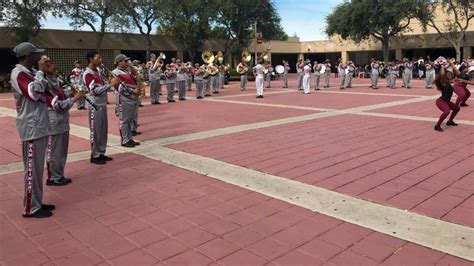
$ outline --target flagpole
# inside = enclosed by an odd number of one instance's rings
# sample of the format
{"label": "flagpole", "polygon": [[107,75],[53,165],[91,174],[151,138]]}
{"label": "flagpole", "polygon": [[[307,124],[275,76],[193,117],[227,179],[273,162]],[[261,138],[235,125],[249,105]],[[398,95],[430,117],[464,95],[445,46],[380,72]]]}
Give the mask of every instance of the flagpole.
{"label": "flagpole", "polygon": [[257,41],[258,43],[257,36],[257,20],[255,20],[254,29],[255,29],[254,34],[255,43],[254,48],[254,57],[255,63],[254,61],[254,66],[257,65]]}

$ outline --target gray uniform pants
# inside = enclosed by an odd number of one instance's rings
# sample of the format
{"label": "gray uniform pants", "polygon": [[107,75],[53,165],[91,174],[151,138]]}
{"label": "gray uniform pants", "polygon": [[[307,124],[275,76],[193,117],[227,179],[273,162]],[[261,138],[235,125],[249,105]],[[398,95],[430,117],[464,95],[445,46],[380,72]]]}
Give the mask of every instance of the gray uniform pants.
{"label": "gray uniform pants", "polygon": [[266,87],[269,88],[271,87],[271,73],[268,73],[266,76],[266,83],[267,83]]}
{"label": "gray uniform pants", "polygon": [[340,80],[339,88],[340,86],[340,88],[344,88],[345,81],[346,77],[346,73],[343,71],[344,72],[340,72],[338,76]]}
{"label": "gray uniform pants", "polygon": [[82,98],[80,99],[76,102],[76,106],[77,108],[81,108],[85,107],[85,100],[86,99]]}
{"label": "gray uniform pants", "polygon": [[179,80],[180,81],[177,81],[178,93],[178,97],[181,101],[181,99],[185,99],[186,93],[186,80]]}
{"label": "gray uniform pants", "polygon": [[191,86],[192,88],[192,77],[190,76],[188,76],[186,80],[186,87],[188,91],[191,91],[192,90]]}
{"label": "gray uniform pants", "polygon": [[352,87],[352,83],[353,73],[348,73],[346,76],[346,88],[350,88]]}
{"label": "gray uniform pants", "polygon": [[96,110],[93,108],[89,108],[89,121],[90,131],[91,153],[91,158],[97,158],[101,155],[105,155],[107,143],[108,133],[108,126],[107,107],[105,106],[98,109],[100,110]]}
{"label": "gray uniform pants", "polygon": [[427,70],[426,73],[426,78],[425,76],[426,83],[426,87],[428,88],[432,88],[432,85],[434,81],[435,77],[435,70],[433,69],[429,70]]}
{"label": "gray uniform pants", "polygon": [[388,87],[393,88],[391,89],[395,88],[396,82],[396,77],[397,73],[395,72],[389,72],[388,77]]}
{"label": "gray uniform pants", "polygon": [[124,144],[131,140],[132,140],[132,131],[134,131],[133,126],[134,120],[136,112],[136,106],[135,102],[130,102],[126,100],[124,102],[123,96],[118,96],[123,98],[121,98],[121,102],[119,105],[119,126],[122,144]]}
{"label": "gray uniform pants", "polygon": [[316,83],[315,88],[316,89],[320,89],[320,74],[315,74],[315,85]]}
{"label": "gray uniform pants", "polygon": [[134,117],[132,121],[131,128],[132,132],[135,131],[137,131],[138,125],[138,111],[139,103],[140,103],[138,99],[137,100],[135,103],[135,108]]}
{"label": "gray uniform pants", "polygon": [[406,69],[405,71],[404,69],[403,76],[403,81],[404,85],[406,88],[410,88],[411,87],[412,71],[411,69]]}
{"label": "gray uniform pants", "polygon": [[196,92],[196,98],[198,97],[202,97],[203,95],[203,80],[195,80]]}
{"label": "gray uniform pants", "polygon": [[216,76],[211,76],[210,78],[210,82],[212,86],[212,91],[214,92],[218,92],[218,77]]}
{"label": "gray uniform pants", "polygon": [[22,150],[24,167],[25,171],[24,180],[25,187],[24,188],[24,201],[23,214],[29,215],[34,213],[41,208],[43,196],[43,182],[42,184],[45,157],[47,144],[48,140],[48,136],[46,136],[38,139],[22,142]]}
{"label": "gray uniform pants", "polygon": [[225,82],[225,74],[222,73],[222,75],[220,72],[219,77],[219,88],[222,89],[224,88]]}
{"label": "gray uniform pants", "polygon": [[67,159],[68,148],[69,138],[69,131],[66,132],[49,136],[48,140],[46,161],[47,171],[47,176],[48,180],[56,180],[60,179],[64,176],[64,172],[65,166]]}
{"label": "gray uniform pants", "polygon": [[240,78],[240,89],[241,91],[245,91],[246,90],[247,80],[247,75],[245,74],[246,75],[241,75]]}
{"label": "gray uniform pants", "polygon": [[325,80],[325,87],[329,88],[330,84],[330,76],[331,72],[330,71],[326,71],[324,74]]}
{"label": "gray uniform pants", "polygon": [[378,88],[378,84],[379,72],[376,70],[372,70],[371,73],[371,82],[372,88]]}
{"label": "gray uniform pants", "polygon": [[288,73],[284,73],[283,76],[283,80],[284,84],[283,86],[284,88],[288,88]]}
{"label": "gray uniform pants", "polygon": [[203,79],[203,83],[205,94],[206,95],[210,95],[210,87],[211,83],[209,78],[205,78]]}
{"label": "gray uniform pants", "polygon": [[301,73],[299,74],[298,75],[298,90],[302,90],[303,88],[303,74]]}
{"label": "gray uniform pants", "polygon": [[175,84],[177,83],[172,82],[174,83],[169,83],[165,84],[167,85],[167,101],[169,101],[174,100],[174,96]]}
{"label": "gray uniform pants", "polygon": [[151,103],[159,102],[159,95],[161,91],[161,86],[160,79],[150,80],[150,95]]}

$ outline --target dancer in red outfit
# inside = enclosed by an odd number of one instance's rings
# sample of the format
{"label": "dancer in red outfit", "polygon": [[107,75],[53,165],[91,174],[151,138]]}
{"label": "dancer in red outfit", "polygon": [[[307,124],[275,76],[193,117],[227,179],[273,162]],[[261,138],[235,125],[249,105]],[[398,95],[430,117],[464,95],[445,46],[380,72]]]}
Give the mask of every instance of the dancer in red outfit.
{"label": "dancer in red outfit", "polygon": [[441,124],[451,112],[451,116],[446,124],[448,126],[458,126],[453,120],[459,111],[460,110],[459,106],[452,102],[451,101],[452,96],[454,91],[453,87],[450,83],[449,76],[454,76],[447,74],[452,71],[456,77],[461,73],[455,66],[453,62],[448,63],[446,59],[441,58],[436,61],[440,62],[439,70],[436,76],[435,83],[438,90],[441,91],[441,97],[436,100],[436,104],[439,109],[443,112],[440,117],[437,124],[434,128],[437,131],[442,132]]}

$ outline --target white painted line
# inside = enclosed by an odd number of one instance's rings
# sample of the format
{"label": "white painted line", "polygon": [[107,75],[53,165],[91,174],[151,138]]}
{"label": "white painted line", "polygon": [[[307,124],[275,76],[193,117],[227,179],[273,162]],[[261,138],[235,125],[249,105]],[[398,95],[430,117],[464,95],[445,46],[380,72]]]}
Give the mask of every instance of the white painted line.
{"label": "white painted line", "polygon": [[285,108],[290,109],[306,110],[313,111],[323,111],[325,112],[330,111],[334,111],[337,109],[329,109],[323,108],[309,107],[299,106],[287,105],[279,104],[261,103],[255,102],[235,101],[231,100],[215,99],[206,99],[206,101],[222,102],[229,103],[240,104],[249,105],[253,105],[269,107]]}
{"label": "white painted line", "polygon": [[[379,117],[383,117],[399,119],[407,120],[422,121],[433,122],[437,122],[438,118],[431,117],[413,116],[409,115],[389,114],[384,113],[368,112],[361,112],[359,113],[355,113],[353,114],[359,115],[372,116]],[[459,120],[455,119],[456,123],[467,125],[474,125],[474,121],[466,120]]]}
{"label": "white painted line", "polygon": [[204,157],[162,147],[157,147],[153,149],[141,149],[135,153],[206,176],[272,197],[310,210],[370,229],[430,248],[469,260],[474,260],[474,229],[469,227],[440,220],[360,199],[295,181]]}

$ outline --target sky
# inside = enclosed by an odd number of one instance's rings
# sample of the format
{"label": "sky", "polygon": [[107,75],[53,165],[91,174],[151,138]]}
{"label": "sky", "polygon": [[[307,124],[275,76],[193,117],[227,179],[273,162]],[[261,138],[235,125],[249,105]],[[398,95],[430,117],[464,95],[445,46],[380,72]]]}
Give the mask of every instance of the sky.
{"label": "sky", "polygon": [[[324,33],[325,23],[325,17],[339,4],[343,3],[345,0],[274,0],[275,6],[281,18],[281,24],[285,32],[291,37],[296,34],[302,42],[303,41],[323,40],[328,38]],[[69,21],[65,19],[59,19],[51,16],[47,16],[46,20],[42,22],[44,28],[55,29],[72,29],[69,25]],[[82,29],[85,30],[90,30],[87,26]]]}

